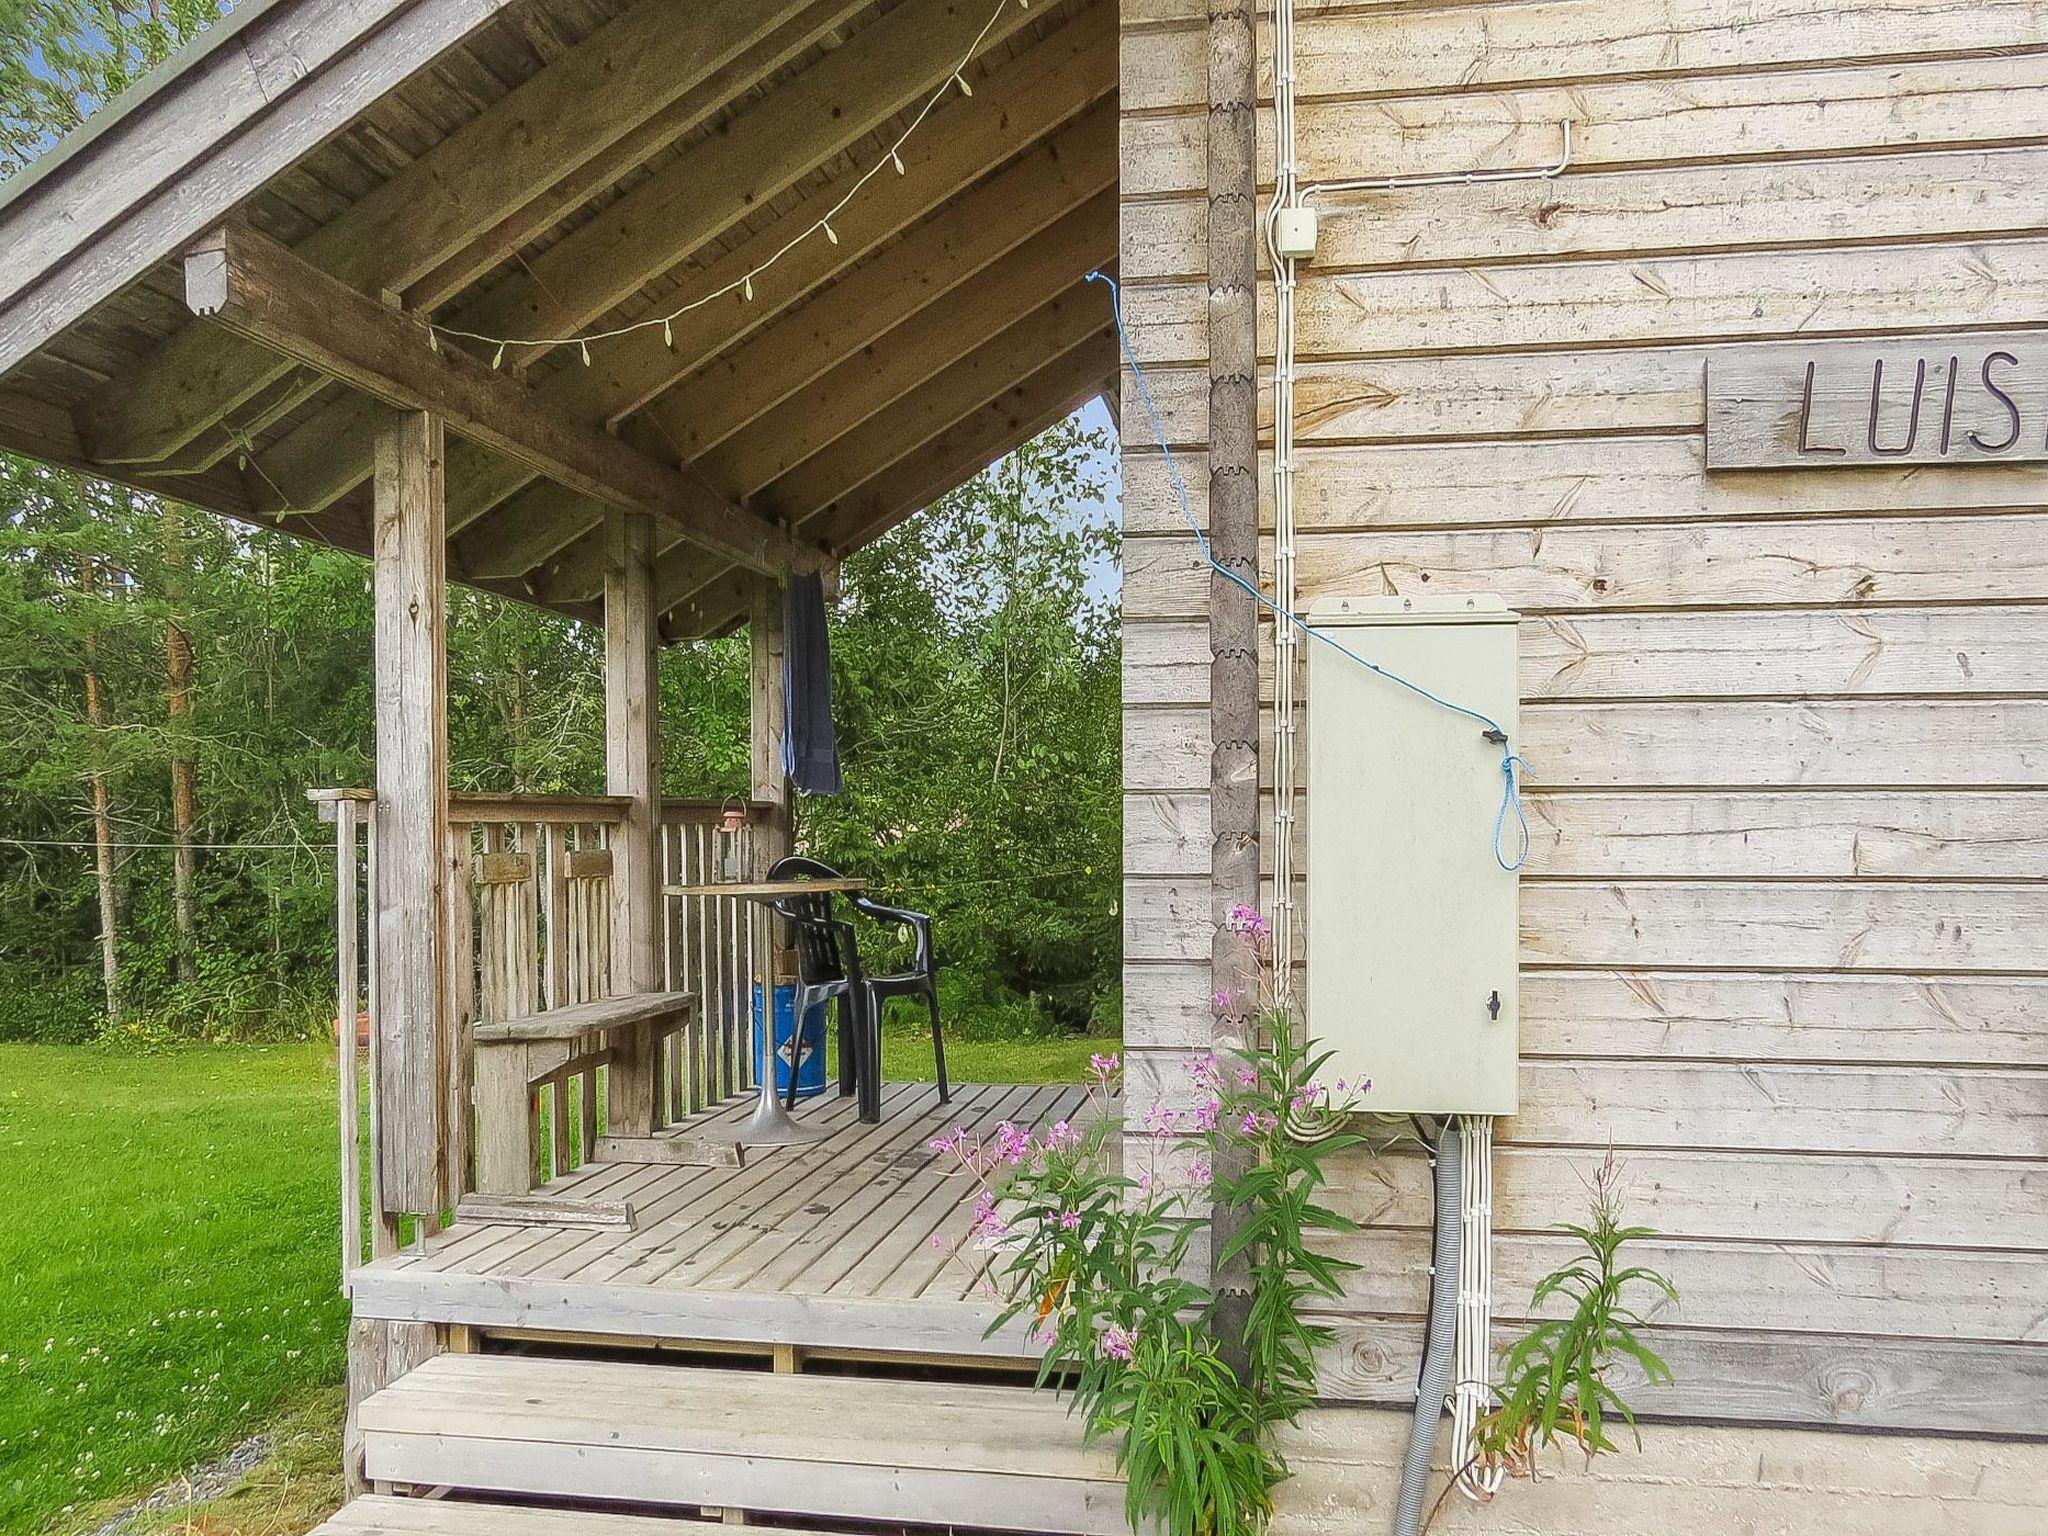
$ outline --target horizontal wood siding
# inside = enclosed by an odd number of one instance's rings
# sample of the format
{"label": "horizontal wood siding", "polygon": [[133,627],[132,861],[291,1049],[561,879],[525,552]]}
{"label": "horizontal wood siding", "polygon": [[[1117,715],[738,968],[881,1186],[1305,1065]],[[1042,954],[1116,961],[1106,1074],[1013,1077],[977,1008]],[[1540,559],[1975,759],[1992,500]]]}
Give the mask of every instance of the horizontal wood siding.
{"label": "horizontal wood siding", "polygon": [[[1611,1142],[1682,1298],[1652,1319],[1682,1379],[1645,1400],[1660,1416],[2048,1436],[2048,572],[2048,472],[2037,466],[1705,473],[1703,372],[1710,359],[1751,340],[2029,330],[2048,315],[2048,5],[2029,0],[1538,0],[1298,4],[1299,149],[1304,180],[1551,162],[1569,116],[1577,162],[1562,179],[1330,198],[1297,309],[1299,595],[1496,591],[1521,612],[1522,725],[1534,846],[1523,880],[1523,1112],[1502,1126],[1495,1202],[1500,1317],[1526,1319],[1532,1282],[1569,1250],[1548,1228],[1584,1208],[1582,1177]],[[1130,378],[1125,381],[1126,1028],[1132,1108],[1188,1098],[1184,1056],[1209,1038],[1206,577]],[[1127,321],[1199,522],[1205,515],[1204,6],[1193,0],[1123,0],[1121,255]],[[1399,1147],[1338,1169],[1336,1200],[1365,1223],[1324,1384],[1332,1401],[1407,1401],[1426,1288],[1427,1169]],[[1765,1519],[1756,1489],[1598,1482],[1517,1530],[1606,1529],[1624,1513],[1714,1530]],[[2003,1494],[1959,1484],[1933,1513],[1890,1502],[1871,1530],[2004,1528]],[[1341,1523],[1379,1506],[1335,1492],[1309,1524]],[[1859,1461],[1866,1453],[1797,1435],[1781,1445]],[[1788,1525],[1825,1523],[1810,1498]]]}

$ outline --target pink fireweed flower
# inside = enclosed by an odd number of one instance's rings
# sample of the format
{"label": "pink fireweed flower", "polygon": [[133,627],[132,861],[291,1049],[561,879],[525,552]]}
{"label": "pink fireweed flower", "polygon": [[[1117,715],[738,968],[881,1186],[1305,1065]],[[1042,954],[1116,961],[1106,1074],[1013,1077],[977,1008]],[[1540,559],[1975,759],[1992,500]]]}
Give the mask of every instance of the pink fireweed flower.
{"label": "pink fireweed flower", "polygon": [[1224,1012],[1230,1011],[1233,1006],[1233,998],[1228,991],[1220,990],[1212,994],[1212,1003],[1217,1010]]}
{"label": "pink fireweed flower", "polygon": [[1046,1135],[1045,1143],[1047,1147],[1054,1149],[1064,1149],[1078,1146],[1082,1140],[1081,1133],[1065,1120],[1060,1120],[1050,1127]]}
{"label": "pink fireweed flower", "polygon": [[999,1239],[1008,1233],[1009,1227],[997,1216],[995,1196],[985,1190],[977,1199],[973,1212],[972,1233],[988,1239]]}
{"label": "pink fireweed flower", "polygon": [[1213,1167],[1208,1157],[1200,1156],[1193,1161],[1189,1169],[1190,1183],[1199,1186],[1205,1186],[1213,1180]]}
{"label": "pink fireweed flower", "polygon": [[1194,1120],[1197,1130],[1204,1133],[1214,1131],[1217,1127],[1222,1109],[1221,1100],[1213,1095],[1196,1107]]}
{"label": "pink fireweed flower", "polygon": [[1081,1224],[1081,1218],[1078,1212],[1068,1211],[1062,1213],[1059,1224],[1063,1230],[1071,1231],[1079,1228]]}
{"label": "pink fireweed flower", "polygon": [[1110,1324],[1100,1337],[1099,1346],[1103,1356],[1126,1362],[1134,1358],[1136,1340],[1134,1334],[1119,1325]]}
{"label": "pink fireweed flower", "polygon": [[927,1144],[929,1150],[943,1154],[957,1154],[967,1141],[967,1131],[963,1128],[957,1128],[949,1134],[931,1139]]}
{"label": "pink fireweed flower", "polygon": [[1091,1074],[1098,1082],[1107,1085],[1113,1076],[1120,1068],[1120,1056],[1114,1053],[1105,1055],[1097,1053],[1091,1054],[1090,1063]]}
{"label": "pink fireweed flower", "polygon": [[1021,1164],[1033,1149],[1032,1133],[1022,1130],[1007,1120],[1000,1123],[996,1129],[993,1153],[995,1159],[1015,1166]]}
{"label": "pink fireweed flower", "polygon": [[1271,1130],[1277,1125],[1277,1117],[1268,1112],[1246,1110],[1237,1127],[1239,1133],[1249,1135],[1262,1134]]}
{"label": "pink fireweed flower", "polygon": [[1157,1137],[1171,1136],[1177,1131],[1180,1115],[1177,1109],[1160,1105],[1154,1105],[1147,1110],[1143,1125],[1144,1133]]}
{"label": "pink fireweed flower", "polygon": [[1240,1086],[1248,1089],[1257,1086],[1258,1080],[1258,1075],[1255,1069],[1248,1067],[1240,1067],[1237,1071],[1237,1077]]}
{"label": "pink fireweed flower", "polygon": [[1220,1070],[1214,1052],[1188,1058],[1190,1074],[1196,1087],[1214,1092],[1221,1088]]}

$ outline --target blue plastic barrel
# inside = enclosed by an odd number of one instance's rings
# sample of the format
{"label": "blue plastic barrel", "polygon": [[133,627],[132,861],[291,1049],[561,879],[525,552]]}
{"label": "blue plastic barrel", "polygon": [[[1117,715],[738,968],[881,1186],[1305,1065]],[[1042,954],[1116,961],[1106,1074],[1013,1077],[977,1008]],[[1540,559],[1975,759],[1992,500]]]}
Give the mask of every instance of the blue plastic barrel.
{"label": "blue plastic barrel", "polygon": [[[806,1017],[795,1052],[798,1097],[811,1097],[823,1092],[826,1086],[826,1002],[814,1005]],[[787,1096],[792,1057],[793,1018],[797,988],[791,983],[774,987],[775,1088],[778,1096]],[[757,982],[753,989],[754,1039],[757,1080],[765,1076],[763,1026],[763,989]]]}

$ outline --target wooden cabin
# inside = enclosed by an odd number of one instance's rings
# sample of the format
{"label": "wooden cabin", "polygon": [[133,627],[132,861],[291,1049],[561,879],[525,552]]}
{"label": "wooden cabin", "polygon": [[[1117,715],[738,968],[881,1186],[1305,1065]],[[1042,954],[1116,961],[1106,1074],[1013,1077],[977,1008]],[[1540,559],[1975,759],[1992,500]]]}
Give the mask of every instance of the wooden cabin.
{"label": "wooden cabin", "polygon": [[[1125,1529],[1115,1463],[1029,1382],[1029,1340],[996,1334],[978,1263],[933,1248],[964,1216],[924,1141],[951,1125],[1058,1119],[1073,1089],[890,1084],[878,1124],[825,1100],[813,1146],[735,1150],[753,1084],[746,1018],[779,942],[742,887],[788,846],[777,584],[835,563],[1098,393],[1121,405],[1125,514],[1126,1037],[1135,1107],[1179,1093],[1179,1059],[1243,1025],[1211,999],[1246,980],[1216,920],[1237,899],[1310,910],[1314,809],[1273,771],[1316,717],[1294,640],[1203,558],[1173,490],[1168,447],[1220,561],[1298,612],[1333,598],[1494,594],[1520,614],[1518,689],[1532,851],[1520,874],[1519,1111],[1500,1125],[1492,1211],[1499,1337],[1510,1337],[1610,1145],[1681,1299],[1650,1318],[1677,1382],[1641,1392],[1642,1449],[1440,1514],[1443,1531],[1992,1533],[2042,1529],[2048,1440],[2048,509],[2048,9],[2038,0],[1296,0],[1291,7],[1143,0],[244,0],[202,40],[0,191],[0,447],[367,555],[375,581],[376,787],[333,790],[341,1008],[372,1016],[369,1101],[341,1071],[353,1502],[326,1530],[688,1536],[705,1519],[1101,1534]],[[1427,1165],[1384,1146],[1337,1169],[1357,1261],[1278,1515],[1281,1530],[1350,1532],[1388,1520],[1429,1284]],[[608,794],[577,799],[448,793],[443,593],[450,579],[604,626]],[[753,639],[754,796],[738,811],[662,798],[652,675],[660,643],[748,628]],[[1260,218],[1280,179],[1318,220],[1283,301]],[[1276,526],[1275,371],[1286,375],[1287,528]],[[1101,268],[1118,273],[1134,368],[1122,363]],[[358,1125],[371,1143],[366,1209],[352,1175]]]}

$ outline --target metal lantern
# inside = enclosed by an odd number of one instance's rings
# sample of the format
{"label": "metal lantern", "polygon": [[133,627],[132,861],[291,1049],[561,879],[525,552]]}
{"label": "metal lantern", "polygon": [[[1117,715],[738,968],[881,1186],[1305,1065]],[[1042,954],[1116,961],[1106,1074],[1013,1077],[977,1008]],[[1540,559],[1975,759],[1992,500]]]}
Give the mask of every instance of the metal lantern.
{"label": "metal lantern", "polygon": [[724,803],[714,834],[714,853],[716,877],[720,882],[736,882],[740,877],[740,835],[747,822],[747,810],[743,801],[733,797]]}

